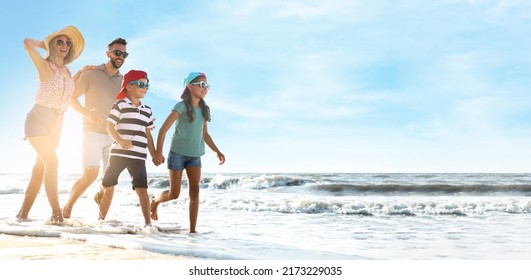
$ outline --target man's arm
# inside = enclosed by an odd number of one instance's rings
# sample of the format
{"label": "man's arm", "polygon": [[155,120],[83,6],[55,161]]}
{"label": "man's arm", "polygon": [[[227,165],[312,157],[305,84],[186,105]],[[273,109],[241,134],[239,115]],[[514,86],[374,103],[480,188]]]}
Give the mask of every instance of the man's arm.
{"label": "man's arm", "polygon": [[77,72],[75,76],[74,75],[75,86],[70,105],[73,109],[81,114],[85,118],[89,120],[94,123],[102,124],[105,122],[95,116],[95,109],[91,108],[87,108],[80,103],[79,98],[86,93],[86,81],[84,80],[83,73],[87,70],[92,70],[96,69],[95,66],[87,65]]}

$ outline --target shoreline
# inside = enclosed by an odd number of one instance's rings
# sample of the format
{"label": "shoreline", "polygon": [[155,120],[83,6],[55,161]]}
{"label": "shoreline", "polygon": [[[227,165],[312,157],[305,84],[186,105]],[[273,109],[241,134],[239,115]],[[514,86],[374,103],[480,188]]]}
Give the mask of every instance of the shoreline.
{"label": "shoreline", "polygon": [[192,258],[153,253],[141,250],[117,248],[88,244],[85,242],[52,237],[37,237],[0,234],[0,261],[9,260],[188,260]]}

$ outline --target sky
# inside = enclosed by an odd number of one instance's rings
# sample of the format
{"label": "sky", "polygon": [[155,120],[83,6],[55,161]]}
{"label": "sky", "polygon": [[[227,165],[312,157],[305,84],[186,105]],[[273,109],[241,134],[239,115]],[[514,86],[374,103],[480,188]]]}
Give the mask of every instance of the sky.
{"label": "sky", "polygon": [[[531,3],[525,0],[448,0],[444,1],[394,0],[311,0],[276,1],[272,0],[180,1],[97,1],[41,1],[29,4],[20,0],[3,3],[1,33],[7,40],[0,46],[6,63],[1,76],[2,117],[7,125],[0,139],[1,150],[0,172],[30,172],[35,156],[34,151],[23,138],[25,116],[32,106],[37,89],[37,72],[23,48],[23,38],[42,39],[52,32],[69,25],[77,26],[86,40],[85,49],[79,58],[69,65],[73,73],[84,66],[104,63],[107,44],[117,37],[126,38],[130,55],[120,70],[123,74],[132,69],[148,71],[151,86],[144,102],[152,107],[158,128],[181,97],[183,78],[191,71],[205,72],[212,87],[206,98],[212,114],[209,131],[217,145],[226,157],[226,163],[220,166],[213,152],[208,149],[203,157],[203,173],[259,172],[275,173],[292,172],[527,172],[531,167]],[[66,112],[62,139],[58,152],[61,172],[81,172],[81,116],[71,108]],[[167,172],[165,165],[156,167],[148,160],[148,171]],[[165,149],[170,146],[171,129],[167,135]]]}

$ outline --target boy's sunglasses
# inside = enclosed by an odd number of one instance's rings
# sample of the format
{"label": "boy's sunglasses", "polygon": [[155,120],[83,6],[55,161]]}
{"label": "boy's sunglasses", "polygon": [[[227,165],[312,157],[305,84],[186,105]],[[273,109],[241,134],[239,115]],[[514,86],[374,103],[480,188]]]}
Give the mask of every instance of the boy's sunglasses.
{"label": "boy's sunglasses", "polygon": [[66,47],[70,47],[72,46],[72,42],[67,40],[68,41],[64,41],[60,39],[59,38],[56,42],[56,43],[58,46],[62,46],[66,44],[68,46]]}
{"label": "boy's sunglasses", "polygon": [[109,51],[115,54],[113,55],[119,56],[123,56],[123,58],[127,58],[129,54],[126,52],[125,52],[118,50],[111,50],[113,51]]}
{"label": "boy's sunglasses", "polygon": [[138,87],[144,89],[142,88],[149,89],[149,82],[145,82],[137,80],[138,81],[133,81],[129,83],[131,85],[136,84]]}
{"label": "boy's sunglasses", "polygon": [[198,82],[191,83],[189,84],[198,85],[203,89],[210,89],[210,85],[207,83],[203,81]]}

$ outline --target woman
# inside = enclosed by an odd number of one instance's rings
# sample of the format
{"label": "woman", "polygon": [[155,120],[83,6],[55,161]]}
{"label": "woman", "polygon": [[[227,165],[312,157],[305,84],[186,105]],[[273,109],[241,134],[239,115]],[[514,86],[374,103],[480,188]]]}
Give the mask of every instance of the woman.
{"label": "woman", "polygon": [[[56,152],[59,143],[63,121],[63,116],[69,105],[74,88],[74,80],[67,65],[77,58],[84,49],[84,38],[76,27],[68,26],[61,30],[54,32],[41,41],[25,38],[24,46],[37,71],[39,84],[34,106],[27,115],[25,125],[25,138],[31,145],[37,154],[30,181],[27,187],[23,203],[17,216],[18,220],[26,220],[42,184],[44,182],[46,192],[52,211],[51,222],[63,222],[63,217],[58,197],[58,160]],[[43,58],[36,48],[46,49],[46,56]]]}

